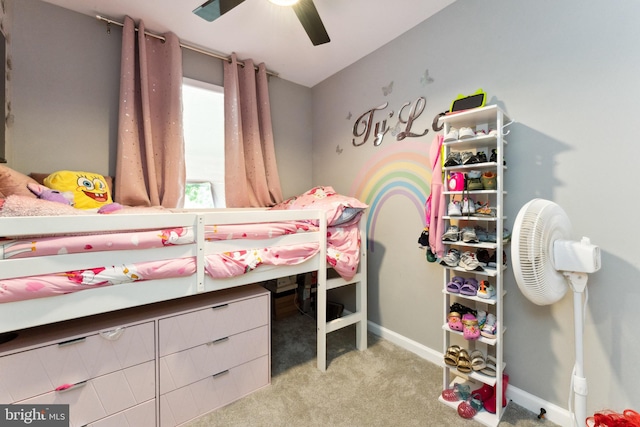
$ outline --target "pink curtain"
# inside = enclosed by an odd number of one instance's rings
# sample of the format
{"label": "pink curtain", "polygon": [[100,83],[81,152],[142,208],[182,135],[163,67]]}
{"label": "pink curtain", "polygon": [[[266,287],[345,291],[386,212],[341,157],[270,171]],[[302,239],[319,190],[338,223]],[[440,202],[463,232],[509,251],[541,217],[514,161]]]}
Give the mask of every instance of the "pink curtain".
{"label": "pink curtain", "polygon": [[137,35],[134,22],[129,16],[124,21],[122,49],[119,124],[115,188],[115,201],[124,205],[141,206],[181,207],[184,201],[185,171],[181,92],[182,78],[182,58],[179,40],[173,33],[167,33],[164,40],[145,35],[144,23],[140,20]]}
{"label": "pink curtain", "polygon": [[275,156],[268,90],[267,75],[265,65],[260,64],[256,73],[253,60],[244,60],[244,66],[239,64],[235,54],[232,54],[230,61],[224,63],[225,127],[225,190],[227,207],[262,207],[271,206],[283,200]]}

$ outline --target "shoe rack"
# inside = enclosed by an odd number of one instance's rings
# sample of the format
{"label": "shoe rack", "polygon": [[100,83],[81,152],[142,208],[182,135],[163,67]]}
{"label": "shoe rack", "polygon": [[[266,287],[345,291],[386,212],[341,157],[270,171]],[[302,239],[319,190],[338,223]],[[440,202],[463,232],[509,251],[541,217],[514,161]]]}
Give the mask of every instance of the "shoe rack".
{"label": "shoe rack", "polygon": [[[507,142],[505,138],[505,128],[511,121],[497,105],[490,105],[442,117],[445,138],[464,128],[457,138],[443,142],[442,163],[452,158],[454,164],[459,157],[461,163],[443,167],[445,187],[444,192],[446,204],[460,202],[463,214],[459,216],[454,208],[451,215],[446,211],[444,233],[452,226],[457,226],[460,231],[467,226],[478,231],[487,230],[488,234],[476,243],[462,241],[462,232],[458,241],[445,241],[445,256],[451,249],[458,250],[464,260],[472,260],[479,252],[485,262],[487,252],[492,254],[495,267],[480,266],[481,270],[470,270],[474,263],[458,265],[443,265],[443,353],[445,357],[452,345],[457,345],[471,355],[474,350],[479,350],[485,359],[474,361],[478,363],[486,362],[489,355],[495,360],[495,377],[480,370],[473,370],[467,374],[458,369],[464,362],[453,366],[442,361],[443,373],[443,390],[450,389],[456,384],[468,384],[472,390],[491,387],[495,390],[495,402],[502,402],[504,395],[502,379],[506,366],[503,356],[503,339],[506,328],[503,316],[503,300],[505,296],[503,277],[507,269],[505,244],[510,234],[505,231],[504,202],[505,197],[504,180],[507,166],[503,159]],[[495,320],[495,337],[480,336],[476,339],[466,339],[463,333],[449,327],[448,316],[454,302],[479,312],[492,313]],[[475,184],[472,190],[452,190],[447,186],[449,175],[461,172],[466,177],[477,176],[478,171],[487,176],[495,176],[495,189],[480,189]],[[496,292],[489,299],[486,292],[474,295],[463,295],[456,291],[456,286],[448,287],[454,277],[489,283]],[[488,412],[484,407],[476,413],[473,419],[487,426],[497,426],[505,409],[501,404],[496,404],[494,413]],[[482,204],[485,208],[490,207],[491,215],[474,215],[469,199]],[[456,410],[463,400],[449,402],[442,397],[438,400]],[[471,158],[471,162],[482,160],[478,163],[461,164]],[[462,203],[466,197],[467,204]]]}

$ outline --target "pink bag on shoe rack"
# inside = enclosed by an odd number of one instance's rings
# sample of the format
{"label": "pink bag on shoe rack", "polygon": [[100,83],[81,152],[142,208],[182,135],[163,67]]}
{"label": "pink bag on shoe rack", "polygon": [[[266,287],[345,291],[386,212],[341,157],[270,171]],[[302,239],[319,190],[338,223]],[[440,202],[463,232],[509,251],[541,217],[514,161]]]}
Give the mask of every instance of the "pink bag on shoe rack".
{"label": "pink bag on shoe rack", "polygon": [[463,191],[465,182],[465,174],[458,172],[453,172],[449,174],[447,182],[447,186],[450,191]]}

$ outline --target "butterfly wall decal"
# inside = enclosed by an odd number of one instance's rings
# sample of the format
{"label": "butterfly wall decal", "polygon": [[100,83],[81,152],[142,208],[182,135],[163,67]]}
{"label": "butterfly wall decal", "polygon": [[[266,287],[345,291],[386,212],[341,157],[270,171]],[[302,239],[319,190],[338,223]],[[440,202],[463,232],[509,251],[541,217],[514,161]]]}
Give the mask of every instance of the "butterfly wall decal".
{"label": "butterfly wall decal", "polygon": [[382,89],[384,96],[387,96],[392,93],[394,81],[391,81],[388,86],[383,86]]}
{"label": "butterfly wall decal", "polygon": [[429,71],[427,68],[422,76],[421,75],[420,81],[423,86],[434,82],[434,80],[433,78],[429,76]]}

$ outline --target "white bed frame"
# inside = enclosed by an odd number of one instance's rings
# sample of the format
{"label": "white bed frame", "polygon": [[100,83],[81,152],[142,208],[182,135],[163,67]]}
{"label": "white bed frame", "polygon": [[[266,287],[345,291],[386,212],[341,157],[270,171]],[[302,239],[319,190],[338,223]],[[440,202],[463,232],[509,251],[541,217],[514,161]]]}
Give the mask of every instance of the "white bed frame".
{"label": "white bed frame", "polygon": [[[0,236],[32,236],[55,233],[89,233],[175,227],[194,227],[197,243],[154,249],[117,251],[58,255],[51,257],[0,260],[0,279],[52,273],[108,265],[160,260],[177,257],[197,257],[196,275],[177,278],[153,280],[103,287],[62,295],[0,304],[0,333],[12,331],[199,294],[318,270],[317,301],[317,368],[326,371],[326,339],[330,332],[356,324],[356,347],[360,350],[367,349],[367,289],[366,285],[367,259],[366,221],[363,216],[359,226],[362,240],[358,273],[351,281],[327,277],[326,246],[327,227],[324,212],[305,210],[223,209],[217,210],[179,210],[163,213],[0,218]],[[259,247],[309,242],[320,242],[320,252],[303,263],[293,266],[273,266],[263,265],[244,275],[227,279],[212,279],[204,272],[204,258],[206,254],[252,248],[258,245],[255,240],[230,240],[204,242],[204,225],[239,224],[309,219],[319,220],[320,231],[280,236],[259,243]],[[327,322],[327,291],[348,285],[355,286],[356,308],[353,313]]]}

